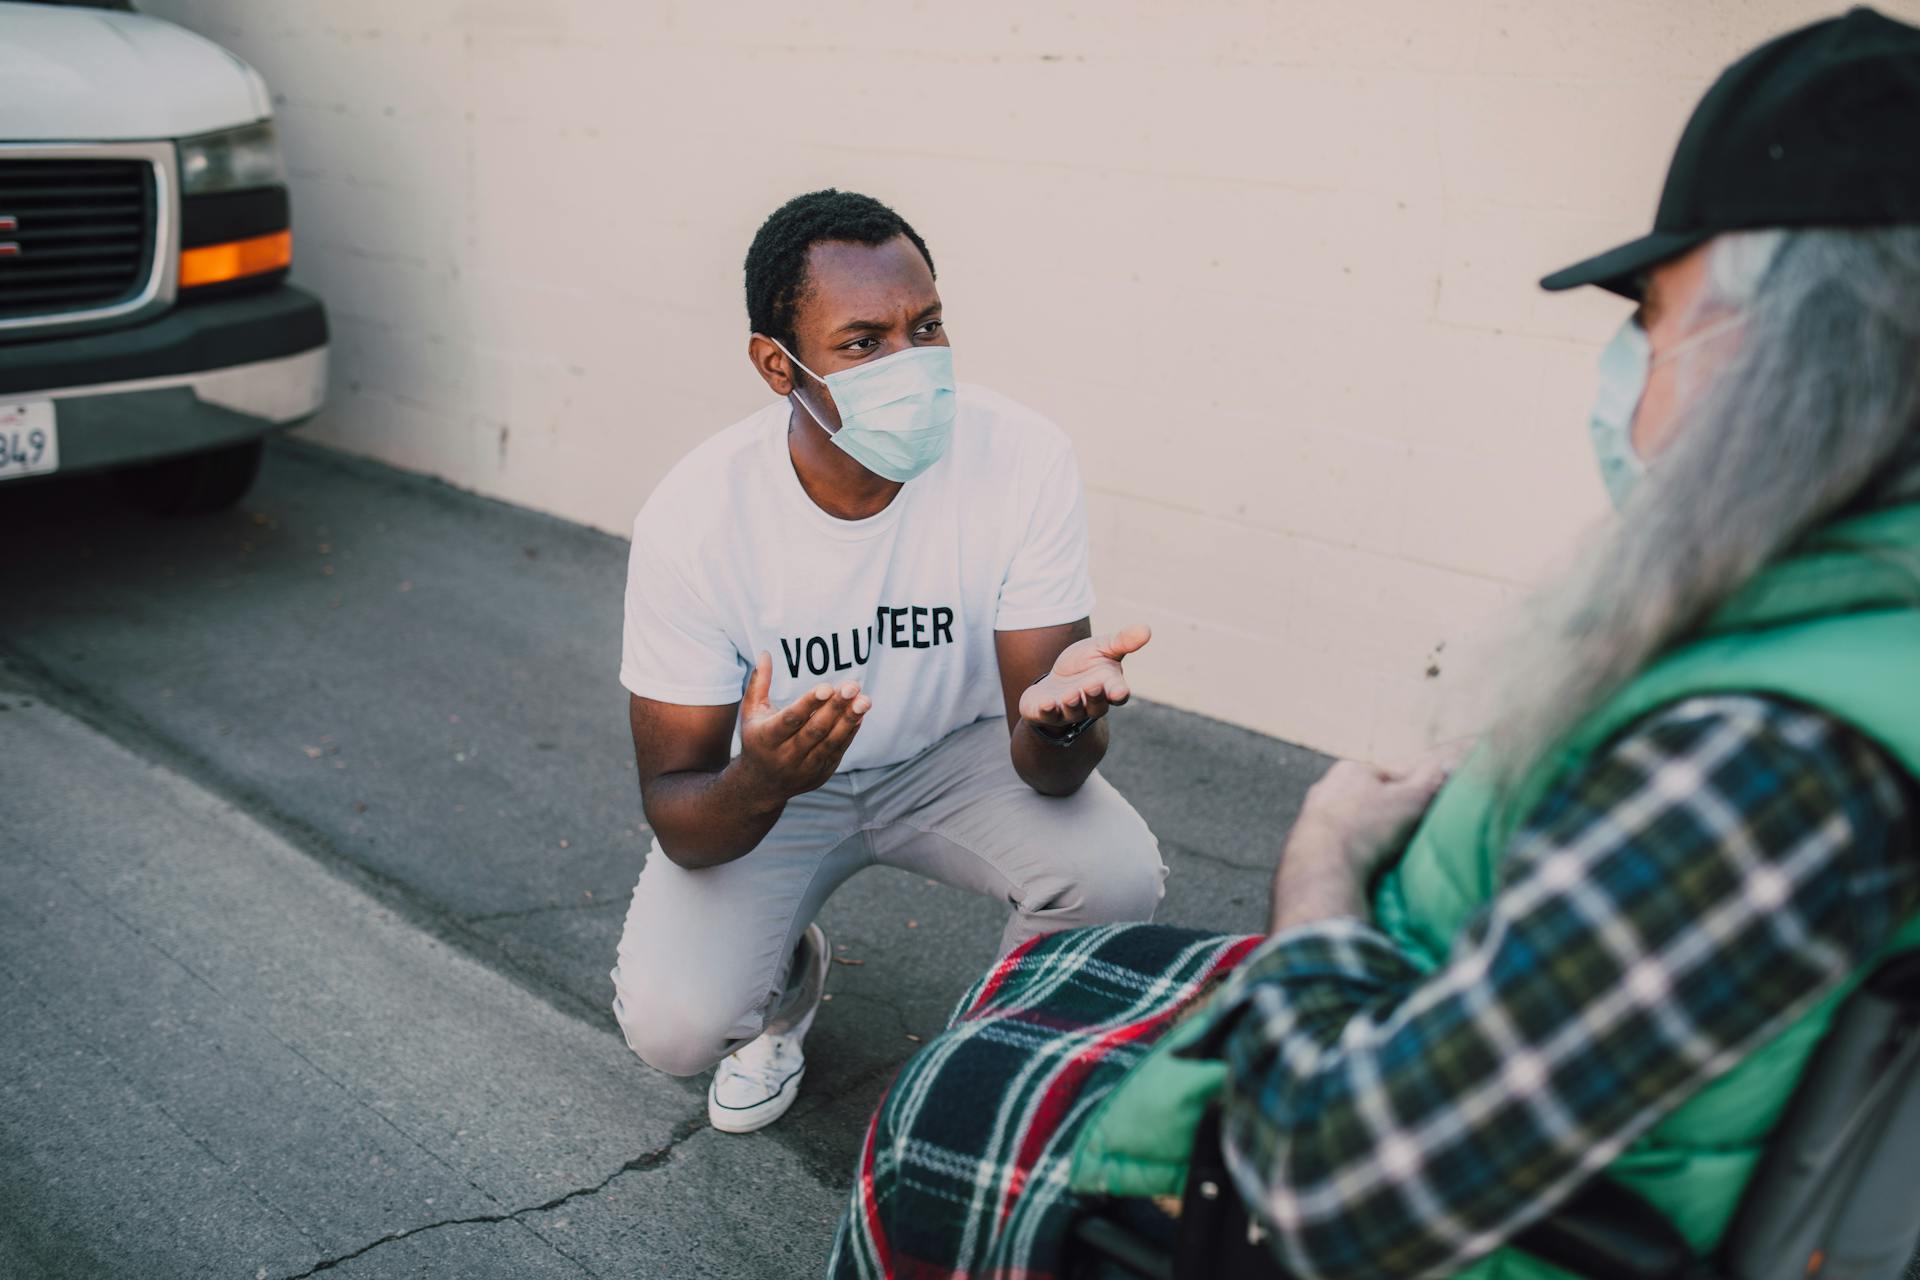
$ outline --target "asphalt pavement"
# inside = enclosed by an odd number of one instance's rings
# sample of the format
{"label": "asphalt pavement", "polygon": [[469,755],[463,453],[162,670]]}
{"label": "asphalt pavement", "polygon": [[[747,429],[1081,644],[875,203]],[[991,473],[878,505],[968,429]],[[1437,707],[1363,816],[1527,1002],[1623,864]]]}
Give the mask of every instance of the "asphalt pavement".
{"label": "asphalt pavement", "polygon": [[[792,1277],[819,1275],[865,1120],[887,1080],[989,961],[1004,918],[998,906],[889,869],[856,876],[822,917],[840,950],[799,1105],[773,1129],[733,1138],[705,1126],[703,1077],[681,1082],[649,1071],[627,1052],[609,1011],[608,967],[646,844],[617,672],[625,541],[310,446],[280,442],[240,510],[169,522],[130,513],[100,477],[0,489],[0,1121],[0,1276],[456,1276]],[[1323,756],[1149,702],[1120,711],[1106,772],[1156,830],[1172,870],[1161,920],[1236,930],[1258,928],[1274,852]]]}

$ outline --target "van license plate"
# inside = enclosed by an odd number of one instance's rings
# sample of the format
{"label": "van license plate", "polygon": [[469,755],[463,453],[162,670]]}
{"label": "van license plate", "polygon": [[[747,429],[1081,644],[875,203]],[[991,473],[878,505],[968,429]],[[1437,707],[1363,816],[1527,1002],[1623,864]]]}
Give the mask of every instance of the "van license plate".
{"label": "van license plate", "polygon": [[58,445],[54,403],[50,401],[10,402],[0,401],[0,482],[58,470]]}

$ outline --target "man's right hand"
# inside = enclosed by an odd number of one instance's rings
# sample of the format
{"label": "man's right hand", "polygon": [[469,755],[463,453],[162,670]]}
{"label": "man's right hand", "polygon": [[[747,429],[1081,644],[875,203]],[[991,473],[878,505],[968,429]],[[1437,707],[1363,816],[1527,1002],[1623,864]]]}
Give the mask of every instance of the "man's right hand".
{"label": "man's right hand", "polygon": [[740,705],[740,731],[742,747],[739,765],[756,793],[764,796],[767,808],[777,808],[793,797],[824,785],[836,771],[872,703],[852,680],[837,687],[821,683],[784,708],[774,708],[768,700],[773,672],[770,652],[760,652]]}

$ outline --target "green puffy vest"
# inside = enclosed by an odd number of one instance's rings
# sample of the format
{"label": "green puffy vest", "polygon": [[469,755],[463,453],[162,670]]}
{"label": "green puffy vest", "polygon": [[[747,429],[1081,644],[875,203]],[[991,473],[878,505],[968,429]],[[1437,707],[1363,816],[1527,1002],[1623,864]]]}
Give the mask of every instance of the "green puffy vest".
{"label": "green puffy vest", "polygon": [[[1621,731],[1658,708],[1701,693],[1749,692],[1781,697],[1820,709],[1866,735],[1914,778],[1920,778],[1920,504],[1884,509],[1832,523],[1791,555],[1763,570],[1703,628],[1650,667],[1576,729],[1514,789],[1497,793],[1470,763],[1443,789],[1399,864],[1383,877],[1374,900],[1376,921],[1419,965],[1438,968],[1469,917],[1494,897],[1500,861],[1513,834],[1552,785]],[[1703,1255],[1716,1247],[1800,1074],[1836,1009],[1870,965],[1768,1044],[1696,1094],[1614,1161],[1607,1174],[1651,1201]],[[1224,1080],[1223,1065],[1172,1057],[1173,1051],[1205,1033],[1203,1014],[1181,1025],[1106,1098],[1078,1141],[1071,1177],[1075,1188],[1127,1195],[1177,1193],[1197,1118]],[[1502,1249],[1468,1269],[1467,1277],[1521,1280],[1566,1274],[1516,1250]],[[1907,922],[1887,950],[1920,946],[1920,916]]]}

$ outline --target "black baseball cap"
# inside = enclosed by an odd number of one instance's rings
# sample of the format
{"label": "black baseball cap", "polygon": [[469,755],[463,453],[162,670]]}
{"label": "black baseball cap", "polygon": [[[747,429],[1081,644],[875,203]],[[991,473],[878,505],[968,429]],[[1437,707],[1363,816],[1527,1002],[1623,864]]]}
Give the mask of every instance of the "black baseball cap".
{"label": "black baseball cap", "polygon": [[1727,231],[1762,228],[1866,226],[1920,222],[1920,29],[1859,6],[1840,16],[1785,34],[1756,49],[1721,74],[1691,115],[1671,162],[1651,233],[1547,276],[1539,282],[1548,291],[1594,284],[1637,301],[1640,273]]}

